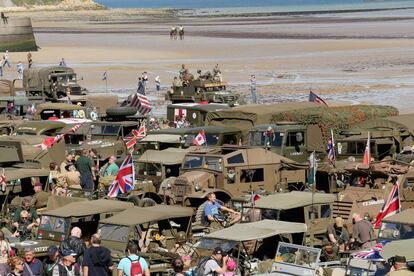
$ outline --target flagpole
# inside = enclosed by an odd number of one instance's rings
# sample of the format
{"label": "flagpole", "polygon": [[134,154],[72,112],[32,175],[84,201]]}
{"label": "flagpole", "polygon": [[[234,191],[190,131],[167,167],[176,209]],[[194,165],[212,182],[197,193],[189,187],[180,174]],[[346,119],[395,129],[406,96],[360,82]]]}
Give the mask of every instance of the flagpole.
{"label": "flagpole", "polygon": [[204,128],[203,131],[205,140],[205,144],[206,148],[208,147],[207,142],[206,134],[205,133]]}

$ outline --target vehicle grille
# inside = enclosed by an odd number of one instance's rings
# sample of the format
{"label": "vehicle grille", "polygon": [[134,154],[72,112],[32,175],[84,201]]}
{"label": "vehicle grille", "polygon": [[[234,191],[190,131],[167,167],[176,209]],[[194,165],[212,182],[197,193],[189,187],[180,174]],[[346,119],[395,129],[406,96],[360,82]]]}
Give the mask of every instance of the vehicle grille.
{"label": "vehicle grille", "polygon": [[75,87],[71,87],[71,94],[76,95],[80,95],[81,93],[81,87],[79,86],[73,86]]}
{"label": "vehicle grille", "polygon": [[232,102],[238,101],[237,100],[238,97],[235,95],[224,95],[222,96],[223,102],[227,103]]}
{"label": "vehicle grille", "polygon": [[176,179],[175,184],[174,182],[173,188],[172,190],[175,197],[176,204],[177,203],[182,203],[186,194],[191,193],[191,188],[188,184],[186,180]]}
{"label": "vehicle grille", "polygon": [[344,220],[348,220],[348,219],[351,214],[351,212],[353,204],[352,202],[347,202],[335,201],[333,205],[333,217],[341,216]]}

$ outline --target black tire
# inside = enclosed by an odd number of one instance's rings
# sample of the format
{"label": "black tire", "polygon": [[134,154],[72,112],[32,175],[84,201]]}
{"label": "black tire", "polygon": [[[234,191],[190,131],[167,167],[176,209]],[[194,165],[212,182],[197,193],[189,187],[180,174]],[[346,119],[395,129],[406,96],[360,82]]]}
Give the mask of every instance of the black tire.
{"label": "black tire", "polygon": [[131,196],[129,196],[127,200],[128,202],[132,202],[135,206],[140,206],[141,198],[140,200],[139,196],[133,195]]}
{"label": "black tire", "polygon": [[196,211],[195,219],[195,223],[198,224],[202,224],[203,220],[204,212],[204,207],[206,203],[205,201],[204,203],[199,206]]}
{"label": "black tire", "polygon": [[134,107],[124,106],[118,106],[114,107],[111,107],[106,109],[107,116],[115,116],[113,117],[128,116],[134,115],[138,112],[138,108]]}
{"label": "black tire", "polygon": [[157,204],[156,201],[150,198],[143,198],[140,200],[139,207],[148,207],[155,206]]}

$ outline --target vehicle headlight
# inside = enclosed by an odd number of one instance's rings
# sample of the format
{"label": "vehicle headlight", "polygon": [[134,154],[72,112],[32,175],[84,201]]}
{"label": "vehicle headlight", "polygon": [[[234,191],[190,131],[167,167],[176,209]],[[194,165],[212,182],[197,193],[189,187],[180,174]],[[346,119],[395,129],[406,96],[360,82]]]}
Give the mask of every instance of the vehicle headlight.
{"label": "vehicle headlight", "polygon": [[200,184],[198,183],[194,185],[196,186],[194,187],[196,192],[201,191],[202,188]]}

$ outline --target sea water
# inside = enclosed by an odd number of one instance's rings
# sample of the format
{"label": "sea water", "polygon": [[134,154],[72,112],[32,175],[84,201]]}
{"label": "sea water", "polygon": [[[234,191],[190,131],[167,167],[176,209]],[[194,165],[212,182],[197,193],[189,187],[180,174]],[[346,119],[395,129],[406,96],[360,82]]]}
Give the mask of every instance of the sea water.
{"label": "sea water", "polygon": [[188,9],[226,9],[231,8],[234,12],[234,8],[251,11],[252,9],[258,12],[262,11],[271,12],[285,12],[308,11],[331,10],[362,9],[384,9],[391,8],[414,7],[414,1],[410,0],[403,1],[399,0],[338,0],[145,0],[94,0],[110,8],[165,8]]}

